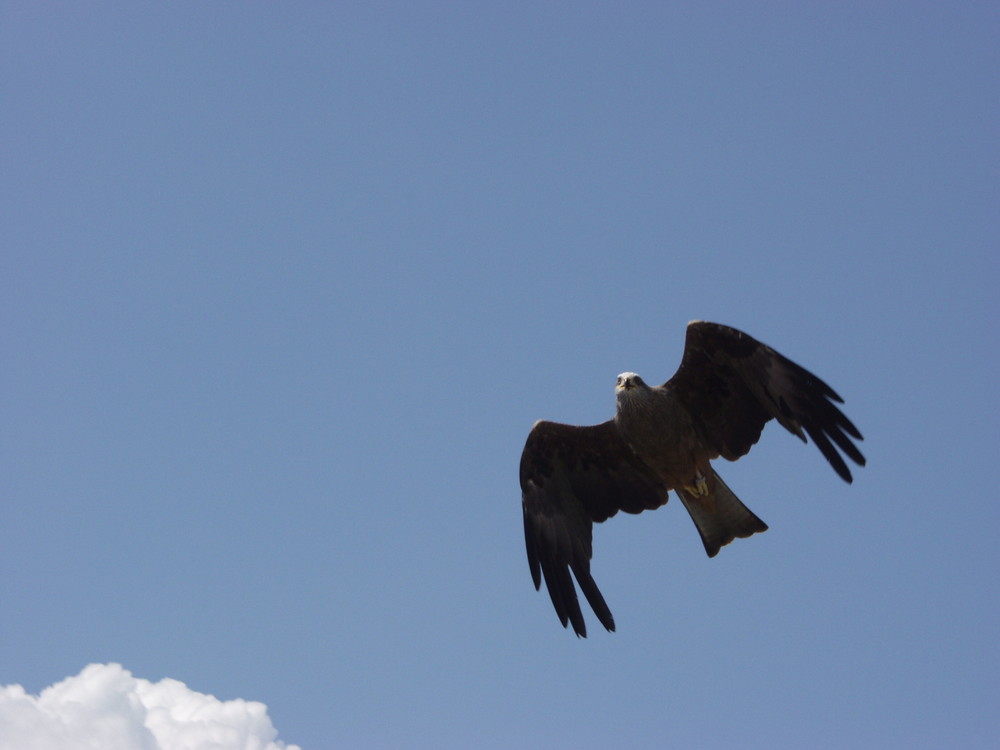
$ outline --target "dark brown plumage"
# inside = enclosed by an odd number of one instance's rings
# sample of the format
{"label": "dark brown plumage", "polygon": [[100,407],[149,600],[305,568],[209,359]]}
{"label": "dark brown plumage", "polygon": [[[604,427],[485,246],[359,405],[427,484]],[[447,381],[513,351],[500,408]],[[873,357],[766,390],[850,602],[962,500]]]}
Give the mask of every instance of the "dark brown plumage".
{"label": "dark brown plumage", "polygon": [[733,461],[746,454],[757,441],[765,424],[773,419],[804,441],[810,437],[840,477],[850,483],[853,477],[841,453],[862,467],[866,461],[851,439],[862,441],[861,434],[835,404],[843,400],[823,381],[760,342],[735,329],[713,323],[695,322],[688,325],[684,354],[678,372],[662,386],[650,387],[635,373],[620,374],[616,387],[617,407],[615,418],[598,425],[582,427],[539,421],[530,432],[521,458],[520,473],[526,549],[534,586],[539,590],[543,578],[557,614],[564,627],[571,623],[578,637],[587,633],[573,582],[574,577],[602,625],[614,631],[614,619],[590,573],[593,523],[605,521],[620,510],[634,514],[666,504],[669,490],[675,490],[691,515],[710,558],[732,540],[766,530],[767,526],[739,501],[709,464],[719,456]]}

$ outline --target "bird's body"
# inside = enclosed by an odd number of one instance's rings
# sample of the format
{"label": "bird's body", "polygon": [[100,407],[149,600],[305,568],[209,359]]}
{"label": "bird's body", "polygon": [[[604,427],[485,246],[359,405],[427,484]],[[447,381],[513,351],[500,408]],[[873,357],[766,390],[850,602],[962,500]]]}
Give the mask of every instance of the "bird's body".
{"label": "bird's body", "polygon": [[616,388],[616,413],[614,421],[622,436],[638,457],[656,473],[666,489],[677,491],[700,532],[709,555],[714,556],[721,547],[737,538],[742,538],[767,529],[766,525],[743,505],[721,480],[711,466],[711,460],[718,457],[718,453],[710,451],[699,438],[695,420],[682,400],[673,396],[670,384],[650,388],[636,373],[624,373],[619,376]]}
{"label": "bird's body", "polygon": [[[692,485],[695,476],[703,473],[709,462],[696,442],[686,437],[695,434],[694,421],[682,402],[670,396],[670,391],[667,387],[650,388],[636,373],[622,373],[616,385],[616,412],[614,421],[621,435],[637,455],[659,475],[669,489]],[[671,451],[663,451],[663,445],[671,445]]]}
{"label": "bird's body", "polygon": [[590,573],[592,526],[621,511],[636,513],[665,505],[670,490],[676,491],[694,521],[709,557],[733,540],[766,530],[767,526],[740,501],[710,465],[719,456],[735,461],[757,442],[764,424],[772,418],[803,440],[809,435],[840,476],[850,483],[852,477],[837,448],[861,466],[865,459],[849,438],[862,439],[855,426],[832,404],[841,398],[821,380],[768,347],[737,330],[713,323],[689,323],[684,356],[676,374],[665,385],[649,387],[636,373],[621,373],[616,384],[616,414],[612,420],[586,428],[541,421],[532,428],[522,454],[520,474],[527,554],[534,584],[539,589],[543,577],[559,619],[582,636],[587,635],[570,571],[605,628],[614,630],[614,620]]}

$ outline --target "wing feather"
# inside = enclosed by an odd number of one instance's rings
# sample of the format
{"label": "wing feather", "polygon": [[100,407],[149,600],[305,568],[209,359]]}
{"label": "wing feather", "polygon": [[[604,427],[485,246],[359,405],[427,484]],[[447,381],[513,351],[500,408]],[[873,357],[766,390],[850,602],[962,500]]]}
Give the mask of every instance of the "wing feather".
{"label": "wing feather", "polygon": [[865,466],[865,458],[851,439],[862,440],[861,434],[835,404],[844,403],[840,396],[821,379],[745,333],[726,326],[704,322],[694,322],[688,325],[684,354],[678,372],[662,387],[673,391],[694,417],[702,438],[718,455],[734,460],[747,453],[758,440],[765,424],[773,419],[802,440],[811,439],[839,476],[850,484],[853,475],[840,452],[860,466]]}
{"label": "wing feather", "polygon": [[526,550],[534,587],[539,590],[543,578],[557,615],[565,628],[570,623],[578,636],[586,637],[586,628],[573,582],[573,576],[601,623],[609,630],[614,630],[613,616],[590,573],[593,522],[602,522],[619,511],[636,513],[663,505],[667,499],[666,488],[653,472],[639,459],[621,437],[613,420],[594,426],[580,427],[539,421],[529,435],[521,458],[520,471]]}

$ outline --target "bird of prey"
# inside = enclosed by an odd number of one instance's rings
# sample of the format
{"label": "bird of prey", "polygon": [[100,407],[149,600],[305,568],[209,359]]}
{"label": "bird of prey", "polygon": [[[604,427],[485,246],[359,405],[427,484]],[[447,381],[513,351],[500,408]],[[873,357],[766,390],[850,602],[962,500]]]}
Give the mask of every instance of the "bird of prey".
{"label": "bird of prey", "polygon": [[860,432],[835,404],[844,402],[824,381],[745,333],[720,324],[698,321],[689,323],[680,368],[665,384],[651,387],[632,371],[617,376],[615,417],[595,426],[574,426],[539,420],[528,435],[519,466],[527,557],[536,591],[544,578],[551,601],[564,628],[570,622],[577,636],[586,637],[586,629],[570,571],[603,626],[613,632],[614,619],[590,572],[593,523],[607,520],[619,511],[638,513],[665,505],[670,490],[676,491],[698,530],[709,558],[736,538],[744,538],[768,528],[725,484],[709,462],[720,456],[732,462],[747,453],[758,440],[765,424],[772,418],[805,443],[809,436],[839,476],[850,484],[852,475],[840,452],[862,467],[866,460],[851,439],[862,440]]}

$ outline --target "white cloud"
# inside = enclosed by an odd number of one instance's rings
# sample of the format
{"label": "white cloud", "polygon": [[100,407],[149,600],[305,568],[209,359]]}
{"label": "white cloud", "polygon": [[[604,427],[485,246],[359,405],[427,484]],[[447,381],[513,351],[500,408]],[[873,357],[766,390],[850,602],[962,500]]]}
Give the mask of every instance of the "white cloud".
{"label": "white cloud", "polygon": [[37,696],[27,694],[20,685],[0,686],[0,750],[301,750],[296,746],[279,741],[264,704],[240,699],[225,701],[189,689],[184,683],[167,678],[156,683],[136,678],[118,664],[90,664],[78,674],[46,688]]}

